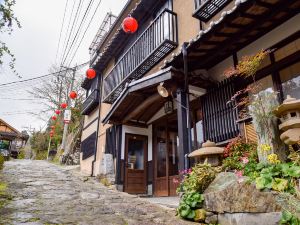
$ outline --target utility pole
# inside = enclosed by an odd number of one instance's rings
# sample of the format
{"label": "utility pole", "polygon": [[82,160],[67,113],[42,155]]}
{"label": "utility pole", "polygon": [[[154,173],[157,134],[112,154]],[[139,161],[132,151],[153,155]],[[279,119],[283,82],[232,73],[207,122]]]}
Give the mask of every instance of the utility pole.
{"label": "utility pole", "polygon": [[52,137],[50,136],[48,147],[47,156],[47,162],[49,159],[49,155],[51,144]]}
{"label": "utility pole", "polygon": [[[69,124],[68,123],[64,123],[64,127],[62,141],[62,149],[64,150],[64,154],[68,153],[66,151],[66,140],[68,132],[68,128]],[[75,77],[76,72],[77,68],[77,66],[76,66],[72,68],[65,68],[71,70],[72,70],[73,74],[72,73],[72,78],[70,88],[72,90],[68,90],[68,93],[73,90]],[[70,107],[70,103],[71,103],[69,96],[67,99],[67,103],[68,107]]]}

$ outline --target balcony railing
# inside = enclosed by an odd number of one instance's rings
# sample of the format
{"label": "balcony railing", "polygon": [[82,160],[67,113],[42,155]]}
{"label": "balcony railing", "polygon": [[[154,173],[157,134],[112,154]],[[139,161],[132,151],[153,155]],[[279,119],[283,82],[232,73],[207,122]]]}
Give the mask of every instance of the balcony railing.
{"label": "balcony railing", "polygon": [[99,90],[95,89],[86,99],[83,104],[82,109],[82,115],[87,115],[93,111],[99,104]]}
{"label": "balcony railing", "polygon": [[110,72],[104,79],[103,88],[103,101],[107,103],[113,103],[123,90],[126,84],[131,82],[132,80],[136,80],[140,78],[174,49],[178,46],[177,21],[177,15],[173,12],[167,9],[165,9],[147,28],[121,58]]}
{"label": "balcony railing", "polygon": [[205,22],[209,21],[211,18],[224,8],[227,4],[231,2],[231,0],[195,0],[195,13],[192,15],[196,18],[197,18],[202,21]]}

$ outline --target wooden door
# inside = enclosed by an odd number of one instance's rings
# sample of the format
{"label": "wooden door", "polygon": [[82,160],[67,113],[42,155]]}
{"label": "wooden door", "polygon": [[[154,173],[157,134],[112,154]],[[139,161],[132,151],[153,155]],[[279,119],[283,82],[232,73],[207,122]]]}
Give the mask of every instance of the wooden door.
{"label": "wooden door", "polygon": [[154,171],[154,196],[172,196],[176,195],[176,189],[178,185],[173,182],[174,179],[178,179],[178,147],[177,138],[178,134],[177,127],[177,122],[176,117],[173,116],[158,122],[153,126],[154,146],[153,145],[154,153],[154,160],[155,164]]}
{"label": "wooden door", "polygon": [[125,180],[124,191],[128,193],[135,194],[143,194],[147,193],[147,167],[146,169],[147,163],[147,144],[148,140],[147,136],[136,135],[132,134],[126,134],[125,137],[126,141],[125,152]]}

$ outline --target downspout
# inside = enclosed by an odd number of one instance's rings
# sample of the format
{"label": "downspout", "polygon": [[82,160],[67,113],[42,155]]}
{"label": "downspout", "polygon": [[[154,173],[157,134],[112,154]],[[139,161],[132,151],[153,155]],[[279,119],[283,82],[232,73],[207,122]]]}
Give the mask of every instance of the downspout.
{"label": "downspout", "polygon": [[[97,129],[96,134],[95,147],[94,154],[94,158],[92,162],[91,173],[91,178],[94,174],[94,165],[96,161],[97,152],[98,144],[99,128],[100,124],[101,108],[101,104],[102,90],[103,76],[101,76],[99,92],[99,101],[98,114]],[[97,70],[97,74],[101,74],[98,72]]]}
{"label": "downspout", "polygon": [[[191,124],[190,111],[189,100],[190,102],[189,93],[188,74],[188,65],[187,46],[188,42],[184,42],[182,46],[183,57],[184,67],[184,90],[186,94],[186,110],[187,120],[187,124],[188,142],[188,152],[189,154],[192,150],[192,146],[191,129]],[[189,169],[189,165],[188,154],[185,154],[185,169]]]}

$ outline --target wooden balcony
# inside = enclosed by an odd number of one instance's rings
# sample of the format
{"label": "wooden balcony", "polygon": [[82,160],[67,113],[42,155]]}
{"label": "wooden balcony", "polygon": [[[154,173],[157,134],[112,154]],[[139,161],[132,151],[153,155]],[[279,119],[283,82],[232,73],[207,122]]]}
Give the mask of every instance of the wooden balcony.
{"label": "wooden balcony", "polygon": [[93,111],[99,104],[99,90],[96,89],[87,97],[82,106],[82,115],[87,115]]}
{"label": "wooden balcony", "polygon": [[117,63],[107,76],[104,78],[103,89],[103,102],[109,103],[113,103],[122,92],[126,84],[132,82],[130,81],[139,79],[159,62],[169,53],[178,46],[177,21],[177,15],[173,12],[167,9],[165,9],[147,28],[139,37]]}
{"label": "wooden balcony", "polygon": [[209,21],[212,17],[222,10],[227,4],[231,2],[231,0],[195,0],[195,11],[193,15],[193,17],[194,17],[204,22],[205,22]]}

